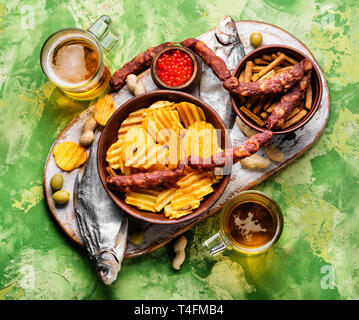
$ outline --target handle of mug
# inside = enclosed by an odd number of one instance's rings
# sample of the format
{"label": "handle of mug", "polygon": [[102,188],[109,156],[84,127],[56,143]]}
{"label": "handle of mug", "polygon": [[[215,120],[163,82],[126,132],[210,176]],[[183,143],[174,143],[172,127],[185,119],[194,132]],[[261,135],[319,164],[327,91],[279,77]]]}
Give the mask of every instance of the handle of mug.
{"label": "handle of mug", "polygon": [[227,245],[224,242],[219,232],[218,232],[204,242],[203,245],[204,248],[209,255],[213,255],[223,250],[227,249]]}
{"label": "handle of mug", "polygon": [[119,35],[113,30],[112,31],[111,25],[112,21],[110,17],[106,15],[104,15],[100,17],[88,28],[88,31],[92,33],[99,41],[103,48],[108,52],[110,51],[119,39]]}

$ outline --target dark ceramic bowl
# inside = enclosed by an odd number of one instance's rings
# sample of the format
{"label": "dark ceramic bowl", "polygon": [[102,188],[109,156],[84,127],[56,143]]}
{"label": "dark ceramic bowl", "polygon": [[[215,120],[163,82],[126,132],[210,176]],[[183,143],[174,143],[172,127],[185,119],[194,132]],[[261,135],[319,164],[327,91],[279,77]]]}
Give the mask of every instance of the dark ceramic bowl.
{"label": "dark ceramic bowl", "polygon": [[[197,55],[187,48],[183,46],[172,46],[166,48],[157,54],[153,60],[151,66],[151,75],[154,82],[158,88],[163,89],[173,90],[180,91],[189,91],[193,89],[199,82],[200,78],[200,61]],[[171,86],[163,82],[160,78],[157,72],[157,64],[158,60],[162,54],[172,50],[179,50],[184,52],[188,54],[191,59],[193,63],[193,72],[191,78],[186,82],[181,85],[177,86]]]}
{"label": "dark ceramic bowl", "polygon": [[[279,51],[296,60],[299,61],[303,59],[307,59],[312,62],[313,68],[311,80],[312,90],[312,106],[310,110],[303,119],[291,126],[283,130],[274,130],[273,134],[283,134],[295,131],[305,125],[313,116],[317,110],[320,104],[322,96],[322,83],[319,71],[312,59],[311,59],[300,51],[294,48],[282,45],[265,45],[251,52],[242,59],[235,69],[232,75],[238,78],[240,74],[244,69],[247,61],[254,60],[255,58],[259,58],[264,54],[269,54],[276,53]],[[240,110],[241,105],[239,96],[234,94],[230,94],[233,108],[238,116],[250,127],[258,131],[263,131],[267,128],[259,126],[244,114]]]}
{"label": "dark ceramic bowl", "polygon": [[123,194],[111,191],[107,186],[106,179],[108,175],[106,168],[107,164],[105,160],[107,150],[118,138],[118,130],[122,122],[127,118],[128,114],[141,108],[148,107],[153,103],[160,100],[164,100],[176,102],[189,102],[201,107],[204,112],[207,121],[211,123],[215,128],[220,130],[221,134],[220,141],[222,146],[227,146],[231,148],[230,139],[223,122],[216,112],[206,104],[200,100],[186,93],[166,90],[159,90],[140,95],[124,103],[111,117],[104,128],[99,140],[97,153],[98,167],[98,171],[103,185],[109,195],[117,205],[129,214],[138,219],[157,224],[172,224],[179,223],[193,219],[204,214],[212,207],[222,194],[226,187],[230,179],[230,175],[225,175],[218,184],[213,185],[214,192],[206,196],[201,202],[200,206],[190,214],[176,219],[170,219],[165,217],[164,213],[154,213],[147,211],[141,210],[131,205],[125,203]]}

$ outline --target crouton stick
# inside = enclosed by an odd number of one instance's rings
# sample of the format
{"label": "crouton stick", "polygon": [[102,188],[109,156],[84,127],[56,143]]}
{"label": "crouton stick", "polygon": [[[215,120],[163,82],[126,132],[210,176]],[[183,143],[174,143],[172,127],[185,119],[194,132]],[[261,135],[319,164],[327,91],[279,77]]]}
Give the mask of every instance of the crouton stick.
{"label": "crouton stick", "polygon": [[287,71],[293,67],[291,66],[286,66],[288,67],[279,68],[275,70],[275,72],[276,74],[281,73],[285,71]]}
{"label": "crouton stick", "polygon": [[269,98],[263,107],[263,108],[266,112],[268,108],[269,108],[273,101],[275,96],[273,95],[271,96],[269,96]]}
{"label": "crouton stick", "polygon": [[266,110],[266,112],[271,113],[277,105],[278,103],[279,102],[275,102],[273,103],[272,103],[270,107]]}
{"label": "crouton stick", "polygon": [[252,107],[256,102],[259,98],[259,96],[254,96],[250,97],[246,103],[246,107],[249,109],[253,108]]}
{"label": "crouton stick", "polygon": [[293,111],[286,117],[285,121],[287,121],[292,118],[301,111],[301,109],[297,107],[295,107]]}
{"label": "crouton stick", "polygon": [[253,112],[253,113],[258,114],[260,110],[261,110],[263,106],[266,102],[266,100],[267,100],[265,96],[261,96],[257,105],[254,107]]}
{"label": "crouton stick", "polygon": [[283,128],[284,129],[285,129],[293,125],[302,119],[307,113],[308,112],[304,109],[302,109],[297,115],[290,119],[286,122],[284,123]]}
{"label": "crouton stick", "polygon": [[263,127],[265,124],[263,120],[261,119],[255,114],[245,107],[243,105],[240,109],[245,115],[255,122],[260,126]]}
{"label": "crouton stick", "polygon": [[259,79],[259,81],[263,80],[268,79],[275,75],[275,70],[272,70],[266,74]]}
{"label": "crouton stick", "polygon": [[280,63],[284,60],[285,56],[286,55],[282,54],[277,57],[279,58],[277,58],[269,64],[268,64],[266,68],[262,70],[256,75],[252,76],[252,81],[255,82],[261,77],[276,67],[280,65]]}
{"label": "crouton stick", "polygon": [[288,61],[290,64],[294,65],[298,63],[298,61],[294,59],[289,57],[283,53],[279,52],[277,52],[278,57],[280,55],[284,55],[284,60]]}
{"label": "crouton stick", "polygon": [[243,82],[247,83],[250,82],[251,76],[252,78],[253,62],[251,61],[247,61],[246,64],[244,76],[244,78]]}
{"label": "crouton stick", "polygon": [[270,115],[268,113],[264,111],[265,112],[263,112],[259,115],[264,119],[268,119],[266,118]]}
{"label": "crouton stick", "polygon": [[239,81],[243,82],[244,81],[244,77],[245,71],[242,71],[239,77]]}
{"label": "crouton stick", "polygon": [[254,61],[255,64],[258,65],[268,65],[269,63],[269,62],[264,60],[260,58],[255,58]]}
{"label": "crouton stick", "polygon": [[309,110],[311,109],[312,105],[312,88],[311,84],[309,84],[307,89],[306,91],[305,108]]}
{"label": "crouton stick", "polygon": [[256,73],[264,69],[265,67],[266,66],[254,65],[253,64],[253,69],[251,70],[255,73]]}
{"label": "crouton stick", "polygon": [[274,60],[271,56],[272,55],[269,55],[263,54],[262,57],[263,60],[270,62]]}

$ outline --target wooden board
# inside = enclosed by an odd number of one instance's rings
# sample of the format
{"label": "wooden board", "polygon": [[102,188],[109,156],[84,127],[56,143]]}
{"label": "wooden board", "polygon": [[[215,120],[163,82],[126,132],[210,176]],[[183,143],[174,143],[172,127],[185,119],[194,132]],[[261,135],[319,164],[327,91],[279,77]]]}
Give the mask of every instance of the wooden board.
{"label": "wooden board", "polygon": [[[224,203],[240,191],[252,188],[260,183],[299,157],[315,143],[324,130],[329,114],[330,99],[327,83],[323,73],[315,59],[307,47],[295,37],[284,30],[272,25],[256,21],[237,21],[237,28],[244,45],[246,54],[253,50],[249,43],[249,35],[254,30],[263,34],[264,44],[283,44],[294,47],[310,56],[320,71],[323,90],[321,104],[313,118],[302,128],[291,134],[273,137],[272,143],[281,149],[285,154],[284,160],[280,163],[273,162],[267,169],[243,169],[239,163],[233,167],[231,179],[226,189],[220,198],[210,211],[197,218],[183,223],[170,225],[159,225],[148,223],[129,217],[129,235],[134,230],[144,230],[144,238],[140,245],[134,245],[129,240],[125,257],[132,257],[142,255],[157,249],[220,210]],[[45,199],[51,213],[63,231],[74,241],[79,245],[83,245],[80,233],[78,228],[72,200],[64,207],[57,207],[52,200],[52,192],[48,182],[55,173],[62,173],[64,177],[64,184],[63,189],[68,190],[72,195],[75,177],[82,168],[76,169],[68,173],[60,170],[55,163],[52,153],[53,148],[64,141],[73,141],[78,142],[83,124],[93,111],[89,108],[74,119],[60,134],[51,148],[45,166],[43,183]],[[134,96],[125,87],[113,95],[117,107]],[[239,145],[247,139],[237,126],[230,133],[233,146]],[[148,92],[157,89],[148,70],[140,75]],[[213,29],[197,38],[205,42],[212,36]],[[258,154],[264,154],[261,149]],[[199,94],[194,91],[194,95]]]}

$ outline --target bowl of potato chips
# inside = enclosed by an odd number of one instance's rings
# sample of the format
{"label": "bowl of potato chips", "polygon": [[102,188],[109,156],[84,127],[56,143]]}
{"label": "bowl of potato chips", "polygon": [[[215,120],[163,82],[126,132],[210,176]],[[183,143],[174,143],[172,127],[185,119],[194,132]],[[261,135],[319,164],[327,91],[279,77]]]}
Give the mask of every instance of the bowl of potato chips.
{"label": "bowl of potato chips", "polygon": [[111,117],[104,128],[98,144],[98,169],[101,180],[107,192],[114,202],[126,212],[136,218],[149,222],[159,224],[171,224],[183,222],[205,214],[212,207],[222,194],[230,179],[230,174],[225,175],[220,171],[201,172],[186,166],[174,185],[166,186],[160,185],[150,189],[140,188],[126,192],[116,192],[110,189],[107,184],[108,175],[132,175],[137,173],[167,170],[175,170],[189,155],[195,155],[204,159],[210,157],[215,153],[231,147],[230,139],[222,120],[214,110],[202,101],[187,93],[168,90],[159,90],[140,95],[124,103]]}

